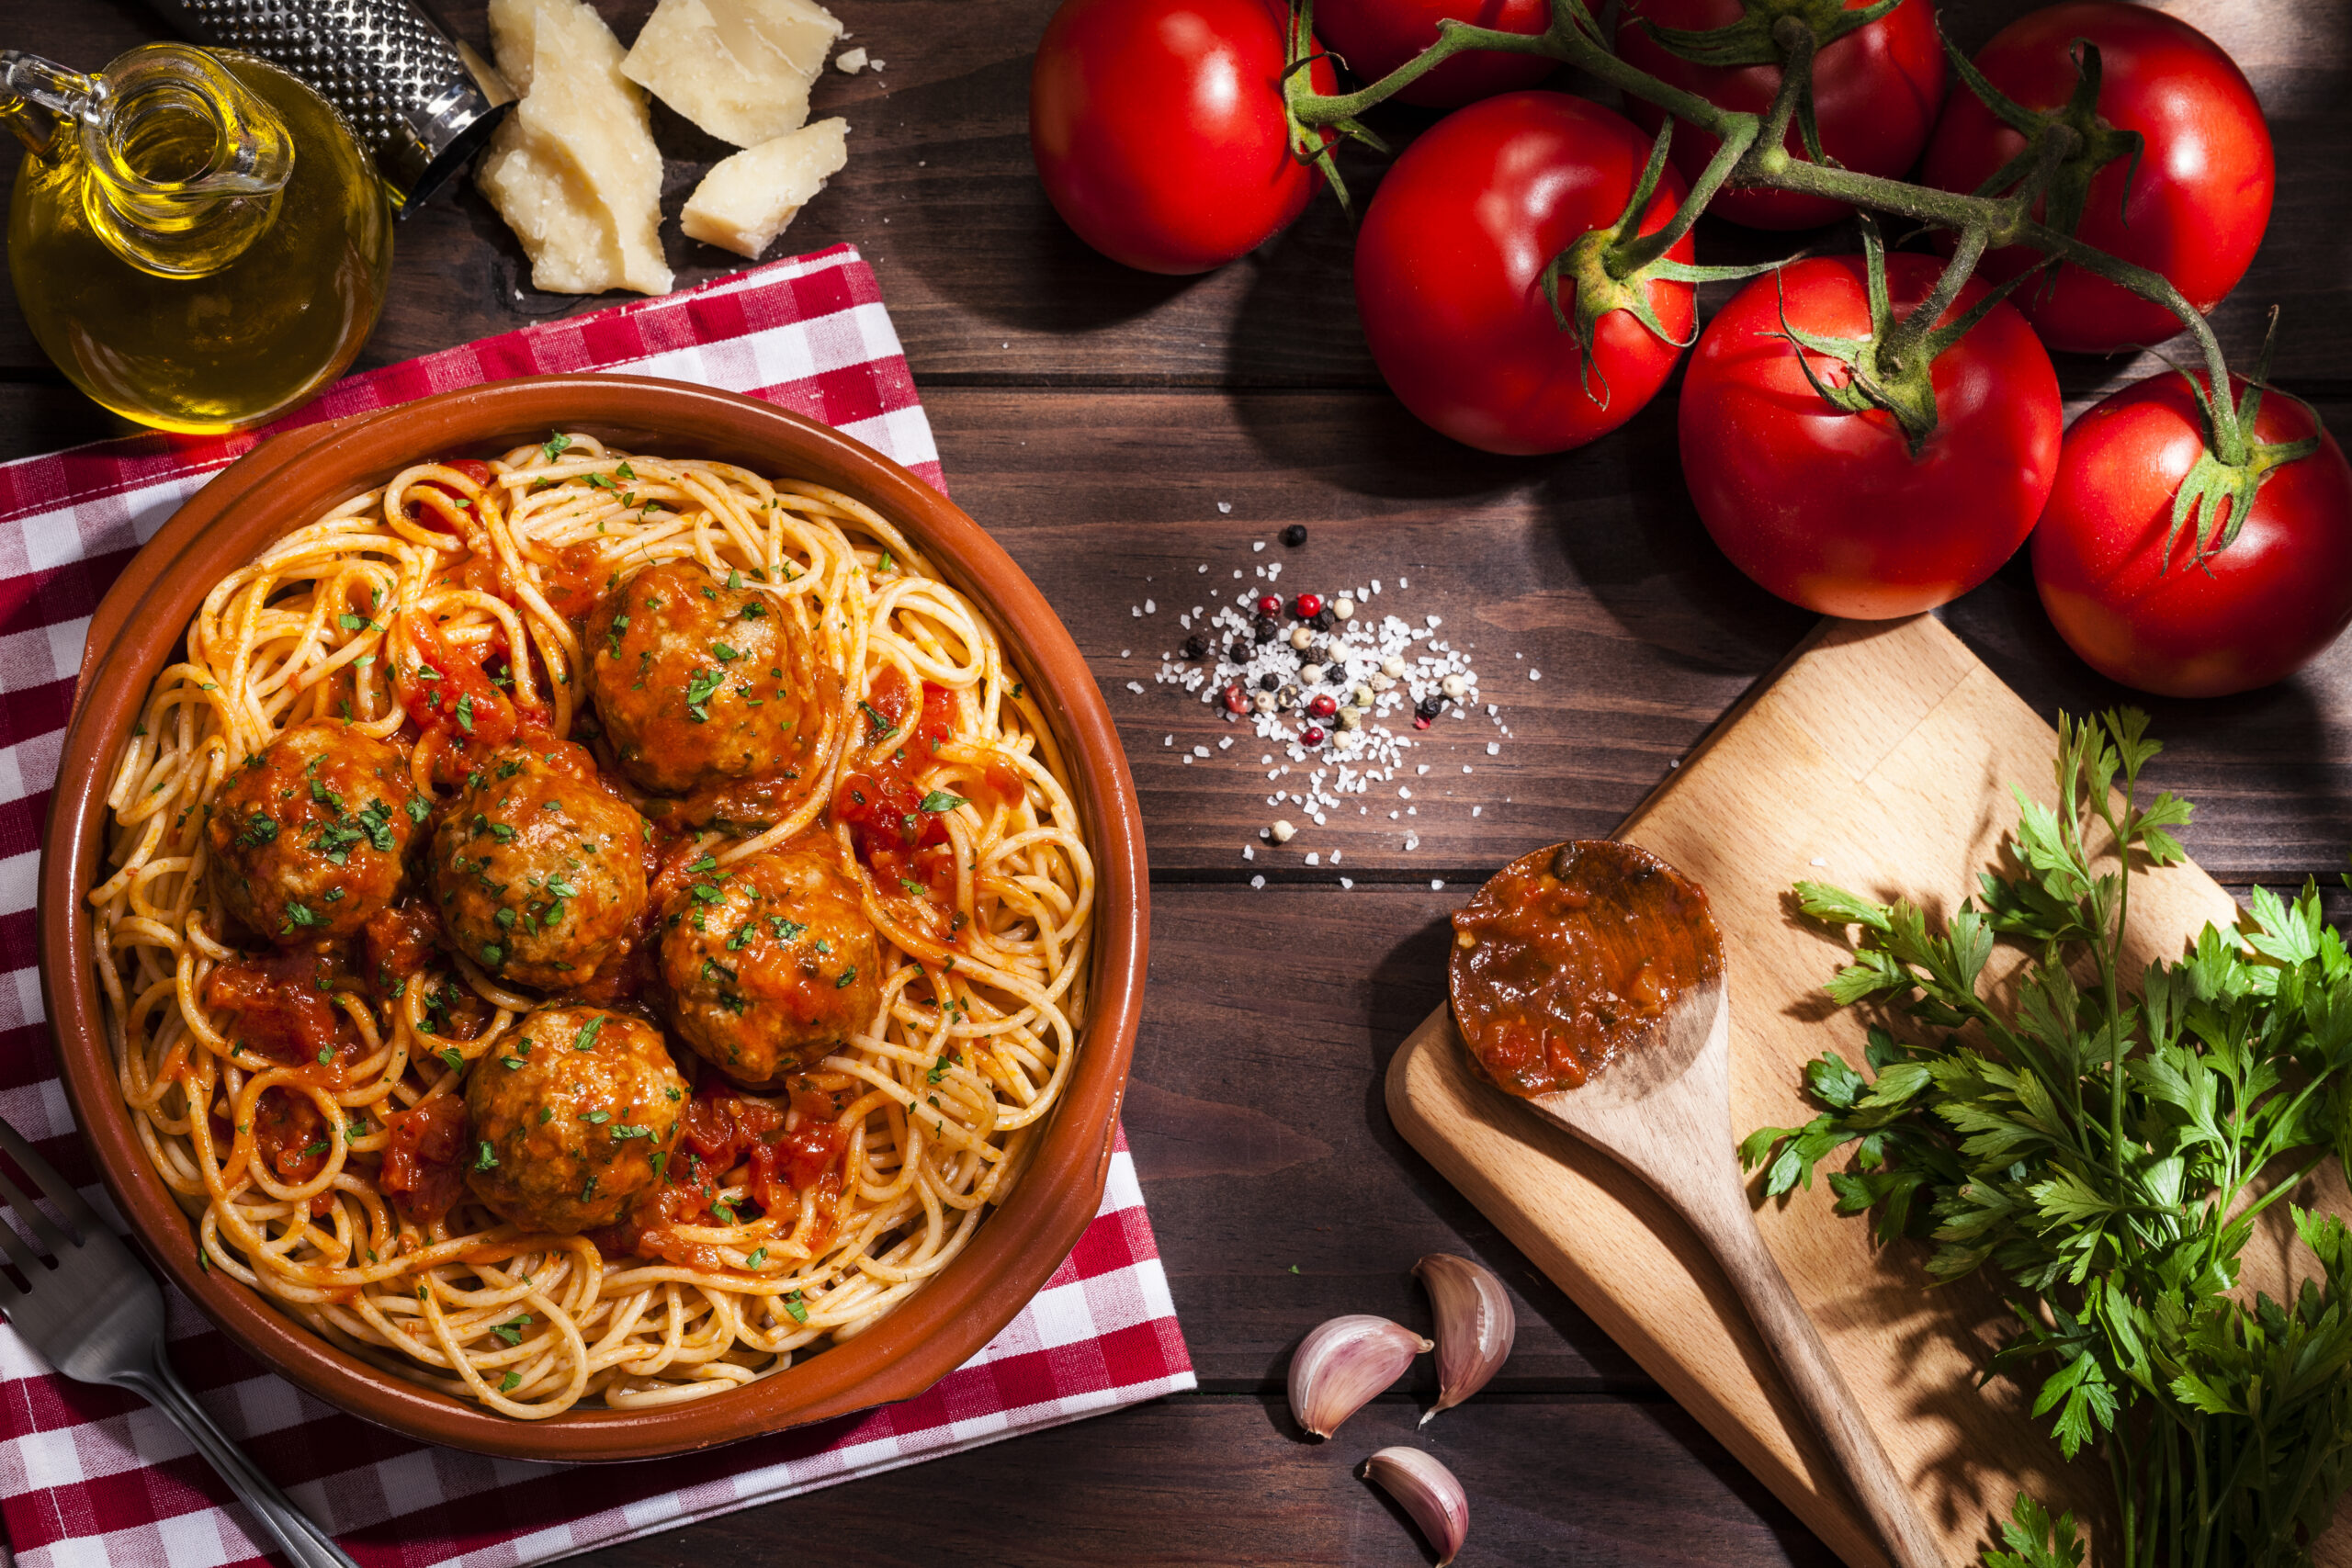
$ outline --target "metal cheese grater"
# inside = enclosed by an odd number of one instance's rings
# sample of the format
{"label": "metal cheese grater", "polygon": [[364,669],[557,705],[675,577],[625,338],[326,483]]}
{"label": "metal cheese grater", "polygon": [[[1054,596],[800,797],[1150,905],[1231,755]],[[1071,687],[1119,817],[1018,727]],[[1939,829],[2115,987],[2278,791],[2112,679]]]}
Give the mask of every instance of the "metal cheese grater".
{"label": "metal cheese grater", "polygon": [[240,50],[269,60],[303,79],[334,104],[352,124],[358,141],[371,151],[396,211],[408,211],[465,164],[489,136],[515,96],[492,67],[466,43],[454,39],[412,0],[153,0],[156,8],[204,43]]}

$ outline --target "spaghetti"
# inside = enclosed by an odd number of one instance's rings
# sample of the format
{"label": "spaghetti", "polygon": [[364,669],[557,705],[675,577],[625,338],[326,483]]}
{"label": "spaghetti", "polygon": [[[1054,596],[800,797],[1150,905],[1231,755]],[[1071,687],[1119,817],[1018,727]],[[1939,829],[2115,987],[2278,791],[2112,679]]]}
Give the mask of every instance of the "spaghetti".
{"label": "spaghetti", "polygon": [[[871,1325],[941,1272],[1012,1189],[1073,1066],[1083,1020],[1094,877],[1061,753],[987,619],[886,519],[847,495],[725,465],[622,454],[577,434],[491,461],[424,462],[281,539],[211,590],[147,700],[111,787],[110,873],[91,893],[97,966],[123,1096],[155,1169],[194,1220],[203,1264],[250,1285],[334,1344],[379,1367],[518,1418],[545,1418],[589,1399],[629,1409],[703,1397],[756,1380]],[[545,755],[548,787],[603,789],[643,819],[638,923],[586,929],[587,897],[554,873],[520,919],[628,953],[539,995],[499,973],[510,940],[478,942],[436,849],[473,827],[506,840],[490,781]],[[684,717],[767,724],[775,768],[682,794],[640,788],[592,660],[621,659],[631,586],[659,572],[782,627],[804,660],[757,671],[727,642],[696,645]],[[762,1077],[700,1061],[763,976],[742,967],[787,938],[811,975],[807,921],[759,911],[819,874],[835,876],[879,970],[819,987],[856,1014],[836,1041]],[[527,1116],[498,1148],[467,1113],[536,1063],[572,1068],[608,1011],[605,1045],[650,1028],[695,1081],[680,1105]],[[575,1136],[621,1153],[644,1190],[613,1223],[572,1230],[501,1219],[527,1131]],[[724,977],[690,1010],[674,943],[748,897],[738,925],[712,924],[698,974]],[[630,1082],[687,1081],[640,1040]],[[266,887],[244,868],[259,853],[300,870]],[[601,1223],[611,1193],[571,1211]],[[392,899],[356,924],[370,890]]]}

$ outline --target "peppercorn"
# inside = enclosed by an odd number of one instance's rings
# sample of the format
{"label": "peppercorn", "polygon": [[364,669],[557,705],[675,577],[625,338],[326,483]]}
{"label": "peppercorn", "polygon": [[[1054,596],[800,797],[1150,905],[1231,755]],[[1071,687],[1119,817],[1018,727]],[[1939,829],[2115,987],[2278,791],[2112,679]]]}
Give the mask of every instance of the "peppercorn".
{"label": "peppercorn", "polygon": [[1323,728],[1317,726],[1310,725],[1302,731],[1300,739],[1305,746],[1313,747],[1321,745],[1326,740],[1326,734]]}
{"label": "peppercorn", "polygon": [[1283,529],[1281,536],[1282,542],[1285,547],[1295,547],[1301,546],[1306,541],[1307,528],[1302,524],[1293,524]]}
{"label": "peppercorn", "polygon": [[1349,671],[1344,663],[1335,662],[1329,668],[1328,678],[1333,684],[1346,684],[1351,678]]}
{"label": "peppercorn", "polygon": [[1326,605],[1320,607],[1312,616],[1309,623],[1318,630],[1327,632],[1332,629],[1336,623],[1336,618],[1329,607]]}
{"label": "peppercorn", "polygon": [[1253,636],[1256,642],[1261,644],[1272,643],[1279,634],[1279,627],[1273,620],[1262,617],[1254,624]]}
{"label": "peppercorn", "polygon": [[1253,656],[1253,650],[1250,642],[1241,638],[1236,638],[1227,650],[1227,655],[1230,661],[1238,665],[1247,663]]}
{"label": "peppercorn", "polygon": [[1277,690],[1281,682],[1278,676],[1272,672],[1265,672],[1260,677],[1258,684],[1261,690],[1270,692]]}
{"label": "peppercorn", "polygon": [[1322,611],[1324,604],[1320,595],[1309,592],[1304,592],[1296,596],[1294,602],[1294,613],[1302,620],[1312,620]]}
{"label": "peppercorn", "polygon": [[1317,694],[1308,703],[1308,710],[1317,717],[1329,717],[1336,712],[1339,705],[1335,698],[1327,694]]}
{"label": "peppercorn", "polygon": [[1243,688],[1238,682],[1227,684],[1222,694],[1223,703],[1227,711],[1237,715],[1244,713],[1249,705],[1249,698]]}
{"label": "peppercorn", "polygon": [[1208,652],[1208,645],[1205,637],[1198,633],[1186,639],[1182,649],[1183,657],[1189,660],[1198,661],[1205,658]]}
{"label": "peppercorn", "polygon": [[1431,694],[1421,700],[1415,710],[1419,717],[1432,720],[1442,713],[1445,705],[1444,699],[1437,694]]}
{"label": "peppercorn", "polygon": [[1468,690],[1467,681],[1459,674],[1449,674],[1441,681],[1441,690],[1447,698],[1458,700],[1465,695]]}
{"label": "peppercorn", "polygon": [[1311,627],[1303,625],[1293,627],[1289,638],[1290,646],[1305,653],[1313,644],[1313,633]]}
{"label": "peppercorn", "polygon": [[1283,605],[1279,596],[1272,593],[1266,593],[1260,596],[1256,602],[1256,608],[1261,615],[1270,616],[1277,615],[1281,612]]}

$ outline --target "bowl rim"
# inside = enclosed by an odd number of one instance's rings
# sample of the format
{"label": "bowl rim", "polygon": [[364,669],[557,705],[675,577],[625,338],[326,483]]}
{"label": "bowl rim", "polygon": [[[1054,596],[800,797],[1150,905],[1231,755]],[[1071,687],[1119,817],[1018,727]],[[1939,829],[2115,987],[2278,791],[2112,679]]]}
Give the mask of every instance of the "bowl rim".
{"label": "bowl rim", "polygon": [[[1095,1215],[1109,1169],[1148,972],[1148,882],[1139,807],[1118,736],[1094,676],[1047,601],[989,533],[940,491],[856,439],[779,406],[707,387],[645,377],[569,374],[479,383],[342,422],[304,427],[266,439],[193,494],[125,568],[93,615],[44,834],[38,880],[39,976],[70,1107],[107,1190],[152,1262],[240,1347],[324,1403],[416,1439],[503,1457],[548,1461],[607,1461],[678,1455],[917,1396],[986,1345],[1054,1275]],[[706,1399],[638,1412],[576,1408],[543,1421],[516,1420],[409,1382],[330,1344],[243,1284],[198,1265],[192,1224],[154,1172],[123,1105],[89,950],[93,932],[85,897],[104,845],[107,787],[129,727],[206,592],[265,545],[430,454],[497,452],[556,428],[588,431],[628,449],[660,439],[764,471],[813,479],[863,499],[918,542],[943,576],[987,608],[1008,655],[1029,676],[1065,748],[1096,869],[1096,936],[1080,1059],[1016,1190],[933,1281],[865,1332],[760,1382]]]}

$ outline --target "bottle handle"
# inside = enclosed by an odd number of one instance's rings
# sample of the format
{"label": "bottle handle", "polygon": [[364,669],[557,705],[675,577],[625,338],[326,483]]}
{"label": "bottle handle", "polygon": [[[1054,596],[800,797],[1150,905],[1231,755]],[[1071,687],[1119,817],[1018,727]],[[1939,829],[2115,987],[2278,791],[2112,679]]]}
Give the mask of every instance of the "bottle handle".
{"label": "bottle handle", "polygon": [[62,137],[77,133],[69,128],[99,123],[104,118],[111,90],[104,78],[74,72],[39,56],[10,49],[0,51],[0,116],[36,157],[51,162]]}

